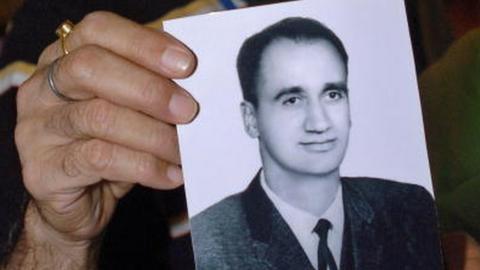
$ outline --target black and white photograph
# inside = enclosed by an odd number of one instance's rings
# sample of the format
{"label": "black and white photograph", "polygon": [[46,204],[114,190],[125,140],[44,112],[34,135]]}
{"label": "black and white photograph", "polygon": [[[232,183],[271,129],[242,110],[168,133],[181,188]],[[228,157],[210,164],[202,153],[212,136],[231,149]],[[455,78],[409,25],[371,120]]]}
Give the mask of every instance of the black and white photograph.
{"label": "black and white photograph", "polygon": [[197,269],[442,269],[436,212],[412,51],[403,1],[367,0],[363,1],[311,0],[291,2],[210,14],[169,21],[164,24],[165,30],[176,36],[195,51],[199,60],[196,72],[191,78],[176,81],[198,101],[200,108],[196,121],[178,128],[180,147],[196,265]]}

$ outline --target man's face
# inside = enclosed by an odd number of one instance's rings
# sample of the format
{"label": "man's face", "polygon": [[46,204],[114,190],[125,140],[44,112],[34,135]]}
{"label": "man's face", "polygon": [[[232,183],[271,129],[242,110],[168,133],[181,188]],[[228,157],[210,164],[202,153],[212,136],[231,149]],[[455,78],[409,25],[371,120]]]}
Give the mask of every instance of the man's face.
{"label": "man's face", "polygon": [[263,54],[260,64],[259,77],[257,88],[258,103],[256,108],[246,101],[242,105],[246,130],[253,137],[258,137],[262,158],[265,168],[269,166],[276,166],[283,170],[297,173],[315,175],[323,175],[338,171],[346,150],[351,122],[350,117],[347,90],[347,79],[346,68],[336,49],[330,42],[319,39],[304,41],[295,41],[287,39],[279,39],[267,47]]}

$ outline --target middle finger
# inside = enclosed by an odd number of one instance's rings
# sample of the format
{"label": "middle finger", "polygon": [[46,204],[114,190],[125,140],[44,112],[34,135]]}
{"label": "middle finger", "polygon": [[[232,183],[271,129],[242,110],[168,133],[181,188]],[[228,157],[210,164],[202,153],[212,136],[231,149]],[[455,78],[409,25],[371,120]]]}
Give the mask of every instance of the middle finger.
{"label": "middle finger", "polygon": [[50,110],[50,116],[45,118],[45,126],[49,131],[70,139],[88,139],[95,138],[122,145],[135,150],[150,153],[163,160],[176,164],[180,163],[177,135],[176,130],[173,126],[154,119],[148,116],[130,109],[116,105],[100,99],[73,103],[63,107]]}

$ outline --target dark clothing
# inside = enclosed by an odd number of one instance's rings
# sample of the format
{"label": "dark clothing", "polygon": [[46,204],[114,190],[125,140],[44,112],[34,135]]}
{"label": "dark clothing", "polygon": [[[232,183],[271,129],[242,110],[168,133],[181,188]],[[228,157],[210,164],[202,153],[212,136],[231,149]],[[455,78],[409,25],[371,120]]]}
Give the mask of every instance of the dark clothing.
{"label": "dark clothing", "polygon": [[[342,182],[345,219],[344,233],[342,249],[341,269],[345,270],[358,269],[378,270],[391,269],[415,269],[434,270],[441,269],[441,255],[436,223],[436,213],[432,197],[422,186],[369,178],[343,178]],[[313,269],[305,253],[287,224],[266,195],[257,176],[245,191],[231,196],[214,205],[192,218],[192,233],[195,246],[195,255],[198,270],[217,269],[233,270],[264,269]]]}
{"label": "dark clothing", "polygon": [[[173,241],[168,235],[166,222],[167,216],[186,210],[182,190],[170,192],[155,191],[141,187],[137,187],[121,201],[112,220],[105,233],[100,261],[101,269],[194,269],[189,238],[184,238]],[[25,0],[24,5],[14,17],[12,30],[7,34],[0,59],[0,70],[13,61],[22,60],[34,64],[44,48],[56,39],[54,29],[67,18],[77,23],[88,13],[95,10],[108,10],[142,23],[155,20],[171,9],[185,4],[191,0],[73,0],[69,1],[57,0],[40,1],[36,0]],[[15,88],[0,94],[0,263],[5,260],[16,242],[22,228],[23,214],[28,197],[22,182],[20,164],[14,142],[14,131],[16,115],[15,98]],[[415,29],[419,29],[416,19],[416,1],[406,1],[410,17],[410,24]],[[419,32],[412,32],[417,60],[423,58]],[[248,1],[248,3],[261,2],[254,0]]]}
{"label": "dark clothing", "polygon": [[[193,269],[193,257],[189,237],[174,240],[169,237],[167,220],[168,216],[186,210],[183,190],[169,191],[156,191],[138,186],[120,201],[113,218],[105,232],[100,258],[100,269]],[[95,10],[109,10],[143,23],[155,20],[171,9],[186,4],[188,0],[163,1],[143,0],[98,0],[92,1],[78,0],[68,1],[52,0],[44,1],[26,0],[24,6],[19,11],[13,21],[13,28],[6,38],[0,63],[0,69],[9,63],[18,60],[35,63],[42,50],[49,44],[57,39],[54,32],[55,28],[67,18],[77,23],[88,13]],[[0,263],[5,260],[16,242],[23,225],[23,213],[28,197],[21,179],[21,169],[13,139],[16,115],[15,93],[13,89],[0,96]]]}

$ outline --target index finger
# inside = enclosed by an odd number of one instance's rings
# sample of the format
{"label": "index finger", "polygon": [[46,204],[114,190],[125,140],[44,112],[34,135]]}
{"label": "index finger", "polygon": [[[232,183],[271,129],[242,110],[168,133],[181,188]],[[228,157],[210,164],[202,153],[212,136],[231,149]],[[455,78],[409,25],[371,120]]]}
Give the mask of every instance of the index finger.
{"label": "index finger", "polygon": [[[73,31],[68,36],[65,41],[65,47],[70,51],[74,50],[86,45],[96,45],[109,50],[127,59],[168,78],[182,78],[190,75],[193,71],[196,65],[196,60],[194,54],[182,43],[167,33],[148,28],[132,21],[109,12],[98,11],[89,14],[80,22],[75,26]],[[63,55],[61,47],[60,40],[58,40],[48,47],[41,56],[38,63],[40,67],[49,64],[55,59]]]}

